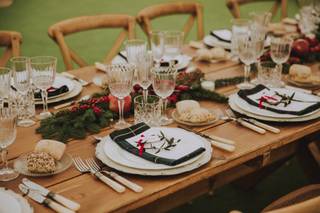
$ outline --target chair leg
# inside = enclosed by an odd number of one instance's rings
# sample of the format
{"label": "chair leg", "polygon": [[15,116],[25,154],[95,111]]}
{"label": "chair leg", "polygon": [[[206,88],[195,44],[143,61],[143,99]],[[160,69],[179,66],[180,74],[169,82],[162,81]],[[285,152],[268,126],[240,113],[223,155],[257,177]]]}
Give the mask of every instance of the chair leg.
{"label": "chair leg", "polygon": [[283,159],[272,164],[262,168],[252,173],[233,182],[233,184],[235,187],[245,191],[253,189],[256,185],[266,177],[274,172],[290,159],[293,156],[289,156],[289,157]]}
{"label": "chair leg", "polygon": [[320,156],[319,148],[318,148],[320,141],[315,141],[317,142],[312,141],[311,143],[302,143],[298,151],[297,155],[299,162],[300,163],[305,174],[312,184],[313,183],[319,183],[320,179],[320,165],[317,161],[319,160]]}

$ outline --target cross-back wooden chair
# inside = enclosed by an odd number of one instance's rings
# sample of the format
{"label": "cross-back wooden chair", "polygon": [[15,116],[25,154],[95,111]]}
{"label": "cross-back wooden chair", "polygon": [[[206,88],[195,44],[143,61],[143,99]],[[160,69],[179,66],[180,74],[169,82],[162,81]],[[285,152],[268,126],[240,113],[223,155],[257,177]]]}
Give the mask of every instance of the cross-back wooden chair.
{"label": "cross-back wooden chair", "polygon": [[8,60],[13,56],[19,56],[20,54],[20,45],[22,41],[22,37],[20,33],[19,32],[11,31],[0,31],[0,47],[4,47],[5,49],[3,54],[0,58],[0,66],[4,66],[6,65]]}
{"label": "cross-back wooden chair", "polygon": [[274,3],[270,11],[272,15],[272,18],[276,15],[279,8],[280,6],[281,8],[281,19],[286,18],[287,16],[287,0],[226,0],[226,4],[234,18],[240,18],[240,6],[246,4],[258,2],[265,2],[270,1],[274,2]]}
{"label": "cross-back wooden chair", "polygon": [[145,8],[140,11],[137,16],[137,20],[139,24],[148,37],[149,37],[152,30],[151,20],[157,18],[164,16],[179,14],[191,14],[187,21],[183,28],[183,32],[187,35],[191,29],[195,21],[197,22],[197,37],[200,41],[204,36],[203,17],[203,9],[202,5],[198,3],[188,2],[173,2],[175,3],[170,3],[155,5]]}
{"label": "cross-back wooden chair", "polygon": [[94,29],[105,28],[123,28],[123,29],[117,38],[113,46],[112,46],[103,62],[107,63],[111,61],[112,59],[117,53],[126,37],[132,40],[135,36],[135,18],[129,15],[111,14],[107,15],[85,16],[68,19],[55,24],[50,27],[48,31],[49,36],[58,44],[62,54],[66,69],[69,70],[73,69],[72,60],[81,67],[87,66],[87,63],[79,56],[69,47],[67,45],[65,41],[64,36],[75,33]]}

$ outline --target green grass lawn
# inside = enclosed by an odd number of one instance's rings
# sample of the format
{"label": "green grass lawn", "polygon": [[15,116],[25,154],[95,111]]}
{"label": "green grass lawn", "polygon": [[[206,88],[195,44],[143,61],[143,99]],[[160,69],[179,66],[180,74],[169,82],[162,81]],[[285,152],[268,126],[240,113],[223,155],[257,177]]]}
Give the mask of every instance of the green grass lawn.
{"label": "green grass lawn", "polygon": [[[0,30],[13,30],[21,32],[23,36],[22,54],[27,56],[46,55],[52,55],[58,57],[58,71],[64,71],[64,65],[58,47],[47,35],[47,30],[49,26],[61,20],[77,16],[90,15],[109,13],[121,13],[135,15],[141,9],[149,5],[164,2],[160,0],[67,0],[15,0],[11,8],[0,8]],[[279,197],[303,185],[308,183],[297,163],[294,159],[288,163],[275,173],[266,179],[253,190],[245,192],[229,186],[224,187],[215,192],[214,196],[203,196],[197,199],[191,204],[187,204],[171,211],[174,213],[179,212],[199,212],[203,213],[215,212],[222,213],[227,212],[233,209],[238,209],[248,213],[257,212],[269,203]],[[69,36],[67,42],[90,64],[103,59],[114,40],[118,32],[115,30],[96,30]],[[199,0],[204,6],[204,11],[205,31],[207,32],[212,29],[230,27],[231,16],[225,5],[225,1],[221,0]],[[154,28],[166,30],[175,29],[180,29],[186,19],[185,15],[184,16],[169,17],[158,20],[154,23]],[[264,11],[271,8],[271,3],[256,3],[252,5],[243,7],[241,11],[245,17],[251,11]],[[289,16],[293,16],[297,11],[297,5],[295,0],[289,0],[288,11]],[[138,26],[137,29],[137,35],[142,38],[145,37]],[[195,32],[192,32],[187,39],[195,39]],[[279,21],[279,16],[274,19]]]}

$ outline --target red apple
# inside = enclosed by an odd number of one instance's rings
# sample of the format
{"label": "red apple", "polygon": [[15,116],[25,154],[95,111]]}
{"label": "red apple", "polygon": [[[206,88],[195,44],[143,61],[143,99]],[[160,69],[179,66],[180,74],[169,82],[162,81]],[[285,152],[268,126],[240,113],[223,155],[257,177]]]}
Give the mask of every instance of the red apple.
{"label": "red apple", "polygon": [[306,37],[306,38],[308,41],[310,45],[310,47],[313,47],[318,45],[319,43],[319,42],[315,36],[308,36],[310,37]]}
{"label": "red apple", "polygon": [[[118,113],[119,112],[118,103],[118,99],[114,96],[110,94],[109,97],[108,95],[110,101],[109,102],[109,109],[114,112]],[[124,113],[128,112],[129,110],[130,112],[132,100],[130,95],[124,98]]]}
{"label": "red apple", "polygon": [[310,45],[308,41],[304,39],[298,39],[293,42],[292,50],[294,54],[294,55],[302,57],[304,57],[309,53]]}

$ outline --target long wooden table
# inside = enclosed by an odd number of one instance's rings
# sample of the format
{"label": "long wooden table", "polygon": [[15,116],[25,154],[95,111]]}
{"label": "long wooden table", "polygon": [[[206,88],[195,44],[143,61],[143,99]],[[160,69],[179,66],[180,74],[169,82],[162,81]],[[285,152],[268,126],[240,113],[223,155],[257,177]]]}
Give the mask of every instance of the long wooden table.
{"label": "long wooden table", "polygon": [[[236,152],[228,153],[214,148],[213,157],[208,164],[188,173],[167,177],[148,177],[133,175],[121,174],[127,178],[141,185],[144,189],[142,193],[134,193],[128,189],[124,194],[118,194],[110,188],[88,174],[80,174],[73,166],[63,173],[51,177],[35,178],[29,178],[40,184],[67,197],[75,200],[81,204],[80,212],[125,212],[130,211],[143,212],[161,212],[180,205],[205,193],[210,192],[219,187],[274,163],[293,154],[301,144],[313,137],[319,136],[320,119],[310,122],[290,124],[272,124],[282,129],[280,134],[268,133],[261,135],[238,125],[233,122],[226,122],[220,121],[212,125],[195,129],[210,135],[212,134],[231,139],[236,141]],[[27,128],[18,128],[16,142],[9,147],[9,159],[12,161],[20,155],[33,149],[37,141],[42,137],[34,132],[39,125],[39,122],[35,126]],[[225,62],[214,64],[196,63],[197,67],[203,71],[208,79],[214,79],[241,75],[243,71],[242,66],[234,62]],[[82,140],[71,140],[67,146],[67,153],[84,158],[93,157],[95,152],[95,146],[92,136]],[[104,74],[93,67],[85,67],[69,72],[88,81],[92,81],[93,76]],[[0,183],[0,185],[19,192],[17,187],[24,175],[20,175],[19,179],[6,183]],[[79,97],[99,91],[99,87],[92,84],[83,89]],[[228,105],[205,101],[200,103],[209,108],[227,109]],[[36,212],[50,212],[50,210],[30,200]],[[226,94],[230,94],[236,91],[235,86],[219,89]],[[103,136],[108,134],[112,129],[107,127],[98,135]],[[224,156],[226,160],[219,160],[215,157]]]}

